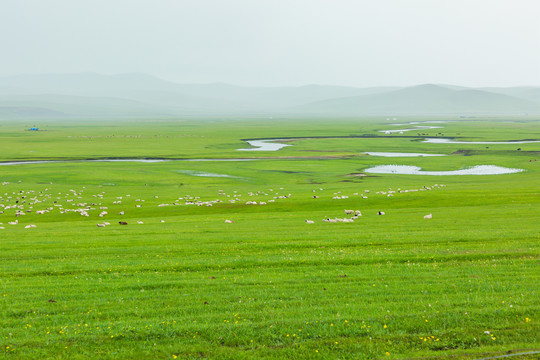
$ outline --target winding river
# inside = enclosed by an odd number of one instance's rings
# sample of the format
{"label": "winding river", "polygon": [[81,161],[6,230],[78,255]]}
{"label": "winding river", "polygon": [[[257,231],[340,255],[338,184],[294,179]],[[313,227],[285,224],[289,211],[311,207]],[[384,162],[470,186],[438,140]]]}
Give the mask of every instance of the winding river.
{"label": "winding river", "polygon": [[427,138],[422,142],[426,143],[443,144],[517,144],[536,143],[540,143],[540,141],[535,140],[513,141],[458,141],[445,138]]}
{"label": "winding river", "polygon": [[[480,165],[471,167],[466,169],[446,171],[425,171],[420,168],[415,166],[397,165],[381,165],[365,169],[367,173],[390,174],[427,175],[494,175],[516,173],[523,171],[524,169],[508,168],[492,165]],[[245,159],[227,158],[225,159],[100,159],[78,160],[37,160],[0,162],[0,166],[31,164],[93,162],[129,162],[154,163],[176,161],[192,162],[213,161],[228,161],[232,162],[245,161],[253,161],[258,159]],[[246,142],[254,148],[250,148],[236,149],[239,151],[277,151],[283,148],[291,145],[277,142],[285,139],[266,139],[264,140],[246,140]],[[460,141],[444,138],[427,138],[422,142],[437,144],[515,144],[540,143],[540,141],[534,140],[512,141]],[[448,156],[444,154],[412,153],[394,152],[365,152],[364,154],[371,156],[392,157],[421,157]],[[425,129],[434,129],[442,127],[430,126],[416,126],[412,129],[384,130],[379,130],[382,132],[388,132],[392,133]],[[229,177],[228,175],[208,173],[200,172],[202,173],[189,173],[189,175],[198,176]],[[390,124],[393,125],[408,125],[425,123],[429,122],[412,122],[404,124]],[[444,123],[442,122],[432,121],[430,123]]]}
{"label": "winding river", "polygon": [[[447,171],[424,171],[420,167],[401,165],[381,165],[366,169],[365,172],[369,173],[390,174],[427,175],[443,176],[448,175],[495,175],[516,173],[524,171],[523,169],[511,168],[507,168],[494,165],[479,165],[464,169]],[[515,141],[460,141],[444,138],[427,138],[422,142],[437,144],[514,144],[539,143],[540,141],[533,140]],[[255,147],[246,149],[237,149],[240,151],[276,151],[290,145],[286,144],[274,143],[283,139],[268,139],[264,140],[247,140],[247,143]],[[365,152],[364,154],[372,156],[391,157],[421,157],[448,156],[444,154],[412,153],[393,152]],[[390,133],[400,133],[408,131],[444,128],[439,126],[414,126],[413,128],[405,129],[379,130],[379,132]],[[444,121],[428,121],[424,122],[411,122],[403,124],[389,124],[398,126],[428,123],[444,123]]]}
{"label": "winding river", "polygon": [[0,166],[20,165],[31,164],[63,163],[95,162],[130,162],[149,163],[172,162],[209,162],[213,161],[224,162],[232,162],[253,161],[258,159],[247,159],[227,158],[222,159],[92,159],[84,160],[86,159],[68,160],[41,160],[35,161],[31,160],[27,161],[18,161],[0,162]]}

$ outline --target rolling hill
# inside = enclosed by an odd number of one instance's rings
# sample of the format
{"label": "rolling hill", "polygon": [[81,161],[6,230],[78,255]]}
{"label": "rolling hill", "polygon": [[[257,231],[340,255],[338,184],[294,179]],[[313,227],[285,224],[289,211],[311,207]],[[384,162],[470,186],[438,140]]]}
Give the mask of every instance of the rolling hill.
{"label": "rolling hill", "polygon": [[363,96],[340,98],[315,102],[298,107],[298,112],[316,114],[364,115],[375,114],[420,115],[437,115],[446,114],[450,115],[465,114],[509,114],[540,113],[540,102],[533,101],[508,95],[480,90],[464,88],[453,89],[445,86],[428,84],[411,87],[383,93]]}
{"label": "rolling hill", "polygon": [[509,114],[540,113],[540,88],[532,87],[474,89],[451,85],[422,85],[404,88],[396,87],[383,87],[361,88],[319,85],[309,85],[297,87],[245,87],[220,83],[206,84],[180,84],[139,73],[112,75],[90,73],[66,74],[23,75],[0,78],[0,118],[49,117],[132,117],[233,114],[294,114],[317,115],[353,115],[390,114],[394,115],[415,114],[443,115],[454,114]]}

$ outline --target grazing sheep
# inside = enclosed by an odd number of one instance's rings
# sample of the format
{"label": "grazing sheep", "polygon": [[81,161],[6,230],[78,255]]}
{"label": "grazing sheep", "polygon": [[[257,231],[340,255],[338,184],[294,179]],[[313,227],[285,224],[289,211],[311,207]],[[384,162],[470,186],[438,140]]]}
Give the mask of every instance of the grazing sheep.
{"label": "grazing sheep", "polygon": [[378,215],[385,215],[385,212],[379,211],[378,210]]}
{"label": "grazing sheep", "polygon": [[137,221],[137,224],[144,224],[143,221]]}
{"label": "grazing sheep", "polygon": [[308,224],[314,224],[314,221],[312,220],[307,220],[306,218],[305,222]]}
{"label": "grazing sheep", "polygon": [[128,225],[128,223],[123,221],[119,221],[119,224],[122,225]]}
{"label": "grazing sheep", "polygon": [[432,214],[427,214],[429,215],[425,215],[424,218],[425,219],[432,219]]}
{"label": "grazing sheep", "polygon": [[353,210],[344,210],[345,214],[348,215],[354,215],[355,211]]}
{"label": "grazing sheep", "polygon": [[233,221],[228,219],[227,220],[226,218],[225,223],[233,223]]}
{"label": "grazing sheep", "polygon": [[355,215],[358,216],[362,216],[361,211],[359,210],[355,210]]}
{"label": "grazing sheep", "polygon": [[98,227],[104,227],[107,225],[98,223],[97,226]]}

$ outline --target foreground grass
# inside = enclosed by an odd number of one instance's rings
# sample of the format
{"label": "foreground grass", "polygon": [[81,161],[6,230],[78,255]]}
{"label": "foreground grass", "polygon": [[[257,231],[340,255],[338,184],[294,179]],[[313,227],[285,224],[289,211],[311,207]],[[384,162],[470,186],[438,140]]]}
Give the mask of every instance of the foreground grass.
{"label": "foreground grass", "polygon": [[[538,162],[530,162],[540,148],[538,144],[525,145],[521,151],[505,145],[490,146],[466,145],[473,156],[454,155],[444,158],[388,159],[359,156],[360,139],[306,140],[283,150],[292,157],[316,149],[321,156],[340,155],[341,159],[273,160],[229,163],[207,162],[141,164],[123,163],[82,163],[5,166],[0,169],[2,204],[34,210],[16,218],[13,208],[1,213],[0,270],[0,351],[9,358],[221,358],[336,358],[347,359],[400,358],[476,358],[538,349],[538,269],[539,239]],[[486,163],[527,169],[525,173],[497,176],[347,176],[379,163],[413,164],[430,169],[444,169]],[[506,124],[449,124],[456,132],[495,136],[532,137]],[[464,145],[423,145],[404,137],[387,144],[403,151],[462,151]],[[173,145],[193,158],[211,154],[221,146],[217,134],[210,144]],[[77,208],[76,203],[96,204],[88,217],[55,209],[41,216],[34,211],[51,207]],[[343,209],[360,209],[364,215],[352,224],[322,222],[323,218],[344,217]],[[68,134],[43,141],[43,153],[52,158],[65,156],[56,142]],[[307,131],[301,121],[288,124],[293,136],[311,136],[323,130],[322,123]],[[332,135],[350,133],[357,124],[345,121],[327,130]],[[249,126],[245,137],[259,137],[271,125]],[[382,194],[390,189],[424,189],[424,185],[432,189],[389,196]],[[185,201],[219,200],[212,207],[185,205]],[[86,153],[107,152],[127,145],[122,141],[110,148],[87,148]],[[229,178],[191,176],[194,171],[233,175]],[[170,127],[152,128],[142,124],[139,132],[170,132]],[[233,143],[234,134],[221,128],[223,143]],[[203,123],[198,127],[192,124],[192,132],[216,132]],[[87,131],[106,133],[111,129],[89,125]],[[167,155],[167,142],[150,150]],[[131,151],[139,156],[146,156],[148,148],[141,146]],[[221,157],[239,157],[236,151],[220,150]],[[266,201],[268,205],[244,205],[247,200]],[[18,159],[23,150],[5,146]],[[111,226],[97,229],[96,222],[111,221]],[[273,129],[272,136],[287,133],[287,128]],[[99,207],[107,207],[108,215],[98,218]],[[526,123],[523,127],[537,131],[537,124]],[[25,224],[36,224],[36,228],[24,229]],[[120,220],[129,222],[128,226],[116,225]],[[383,146],[369,139],[367,145]],[[382,126],[368,123],[374,131]],[[6,225],[17,218],[21,224]],[[335,200],[338,193],[349,198]],[[422,218],[432,212],[433,220]]]}

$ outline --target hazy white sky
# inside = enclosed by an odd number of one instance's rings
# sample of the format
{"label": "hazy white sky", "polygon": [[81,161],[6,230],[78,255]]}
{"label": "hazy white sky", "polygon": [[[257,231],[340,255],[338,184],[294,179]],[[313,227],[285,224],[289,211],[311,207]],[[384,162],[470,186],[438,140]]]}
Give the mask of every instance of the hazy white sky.
{"label": "hazy white sky", "polygon": [[468,86],[497,86],[540,85],[540,0],[0,0],[0,76],[30,73],[64,73],[89,71],[109,74],[131,72],[143,72],[181,83],[225,82],[242,85],[302,85],[315,83],[352,86],[409,85],[425,83],[444,83]]}

